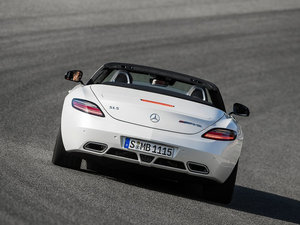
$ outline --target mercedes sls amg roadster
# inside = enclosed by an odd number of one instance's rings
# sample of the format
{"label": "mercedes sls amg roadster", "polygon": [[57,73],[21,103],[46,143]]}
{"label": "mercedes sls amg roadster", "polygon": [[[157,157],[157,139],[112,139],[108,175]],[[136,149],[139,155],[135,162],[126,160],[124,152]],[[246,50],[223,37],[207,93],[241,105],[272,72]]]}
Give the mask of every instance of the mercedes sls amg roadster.
{"label": "mercedes sls amg roadster", "polygon": [[243,139],[243,132],[233,115],[249,116],[249,109],[242,104],[234,103],[232,112],[227,113],[219,90],[216,85],[208,81],[184,74],[145,66],[113,62],[105,64],[98,69],[86,84],[81,81],[82,71],[78,70],[67,71],[64,78],[78,83],[65,98],[62,111],[61,124],[54,149],[52,161],[56,165],[76,169],[80,168],[82,159],[86,159],[88,164],[96,162],[88,159],[107,158],[136,164],[141,168],[142,166],[158,168],[162,171],[172,171],[178,174],[199,179],[204,185],[204,193],[223,203],[229,203],[232,199]]}

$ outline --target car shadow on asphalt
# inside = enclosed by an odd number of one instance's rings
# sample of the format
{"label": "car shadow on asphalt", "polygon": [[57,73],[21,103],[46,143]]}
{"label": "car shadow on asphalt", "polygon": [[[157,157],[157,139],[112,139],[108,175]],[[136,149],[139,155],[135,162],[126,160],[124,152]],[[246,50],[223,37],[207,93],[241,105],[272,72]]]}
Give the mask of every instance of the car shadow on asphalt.
{"label": "car shadow on asphalt", "polygon": [[122,167],[112,170],[106,167],[106,168],[97,169],[97,171],[93,171],[83,170],[86,172],[92,173],[127,184],[173,195],[217,205],[221,207],[231,208],[232,209],[258,215],[293,223],[300,224],[300,201],[282,196],[237,185],[235,186],[235,190],[232,202],[226,206],[209,200],[198,191],[196,193],[195,189],[200,187],[198,185],[194,187],[192,182],[182,182],[181,177],[178,179],[168,174],[161,174],[161,171],[154,171],[150,168],[145,168],[136,170],[136,167],[129,167]]}
{"label": "car shadow on asphalt", "polygon": [[250,213],[284,221],[293,223],[300,224],[300,201],[286,197],[246,187],[236,185],[234,194],[232,202],[226,207]]}

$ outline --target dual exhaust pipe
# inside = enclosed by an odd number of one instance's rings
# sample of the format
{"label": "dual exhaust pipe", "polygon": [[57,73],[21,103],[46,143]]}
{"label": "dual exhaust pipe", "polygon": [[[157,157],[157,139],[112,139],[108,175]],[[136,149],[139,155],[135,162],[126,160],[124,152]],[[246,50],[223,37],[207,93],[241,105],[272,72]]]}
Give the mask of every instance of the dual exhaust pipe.
{"label": "dual exhaust pipe", "polygon": [[187,162],[187,166],[190,171],[196,173],[204,174],[208,174],[209,172],[209,170],[207,166],[203,164],[192,162]]}
{"label": "dual exhaust pipe", "polygon": [[97,152],[102,152],[106,150],[108,146],[106,144],[94,142],[87,142],[83,147],[84,149]]}

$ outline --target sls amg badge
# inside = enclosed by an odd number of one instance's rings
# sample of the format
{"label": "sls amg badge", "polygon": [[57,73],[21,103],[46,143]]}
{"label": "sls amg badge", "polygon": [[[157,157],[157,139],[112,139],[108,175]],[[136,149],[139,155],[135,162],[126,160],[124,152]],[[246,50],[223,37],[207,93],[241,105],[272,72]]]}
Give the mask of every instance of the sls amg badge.
{"label": "sls amg badge", "polygon": [[154,113],[150,115],[150,120],[154,123],[156,123],[160,121],[160,116],[158,114]]}

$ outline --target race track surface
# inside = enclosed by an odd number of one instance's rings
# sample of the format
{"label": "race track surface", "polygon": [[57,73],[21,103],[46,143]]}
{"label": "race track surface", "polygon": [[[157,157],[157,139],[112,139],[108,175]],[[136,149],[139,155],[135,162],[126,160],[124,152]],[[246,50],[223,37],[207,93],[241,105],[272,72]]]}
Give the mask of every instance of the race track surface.
{"label": "race track surface", "polygon": [[[161,224],[273,224],[300,223],[300,55],[300,0],[216,0],[160,1],[121,0],[115,1],[103,0],[75,1],[59,0],[1,0],[0,5],[0,108],[0,224]],[[56,166],[51,163],[52,152],[60,123],[60,115],[64,97],[75,84],[64,80],[63,76],[66,71],[72,69],[81,69],[84,73],[83,81],[87,81],[98,67],[109,61],[118,61],[153,66],[194,75],[215,82],[223,95],[228,113],[232,108],[233,103],[240,102],[250,107],[251,114],[249,118],[238,118],[243,128],[245,139],[238,172],[237,183],[232,203],[226,206],[207,201],[189,193],[189,189],[171,180],[159,179],[147,174],[124,170],[113,173],[108,171],[90,172],[85,170],[77,171]]]}

